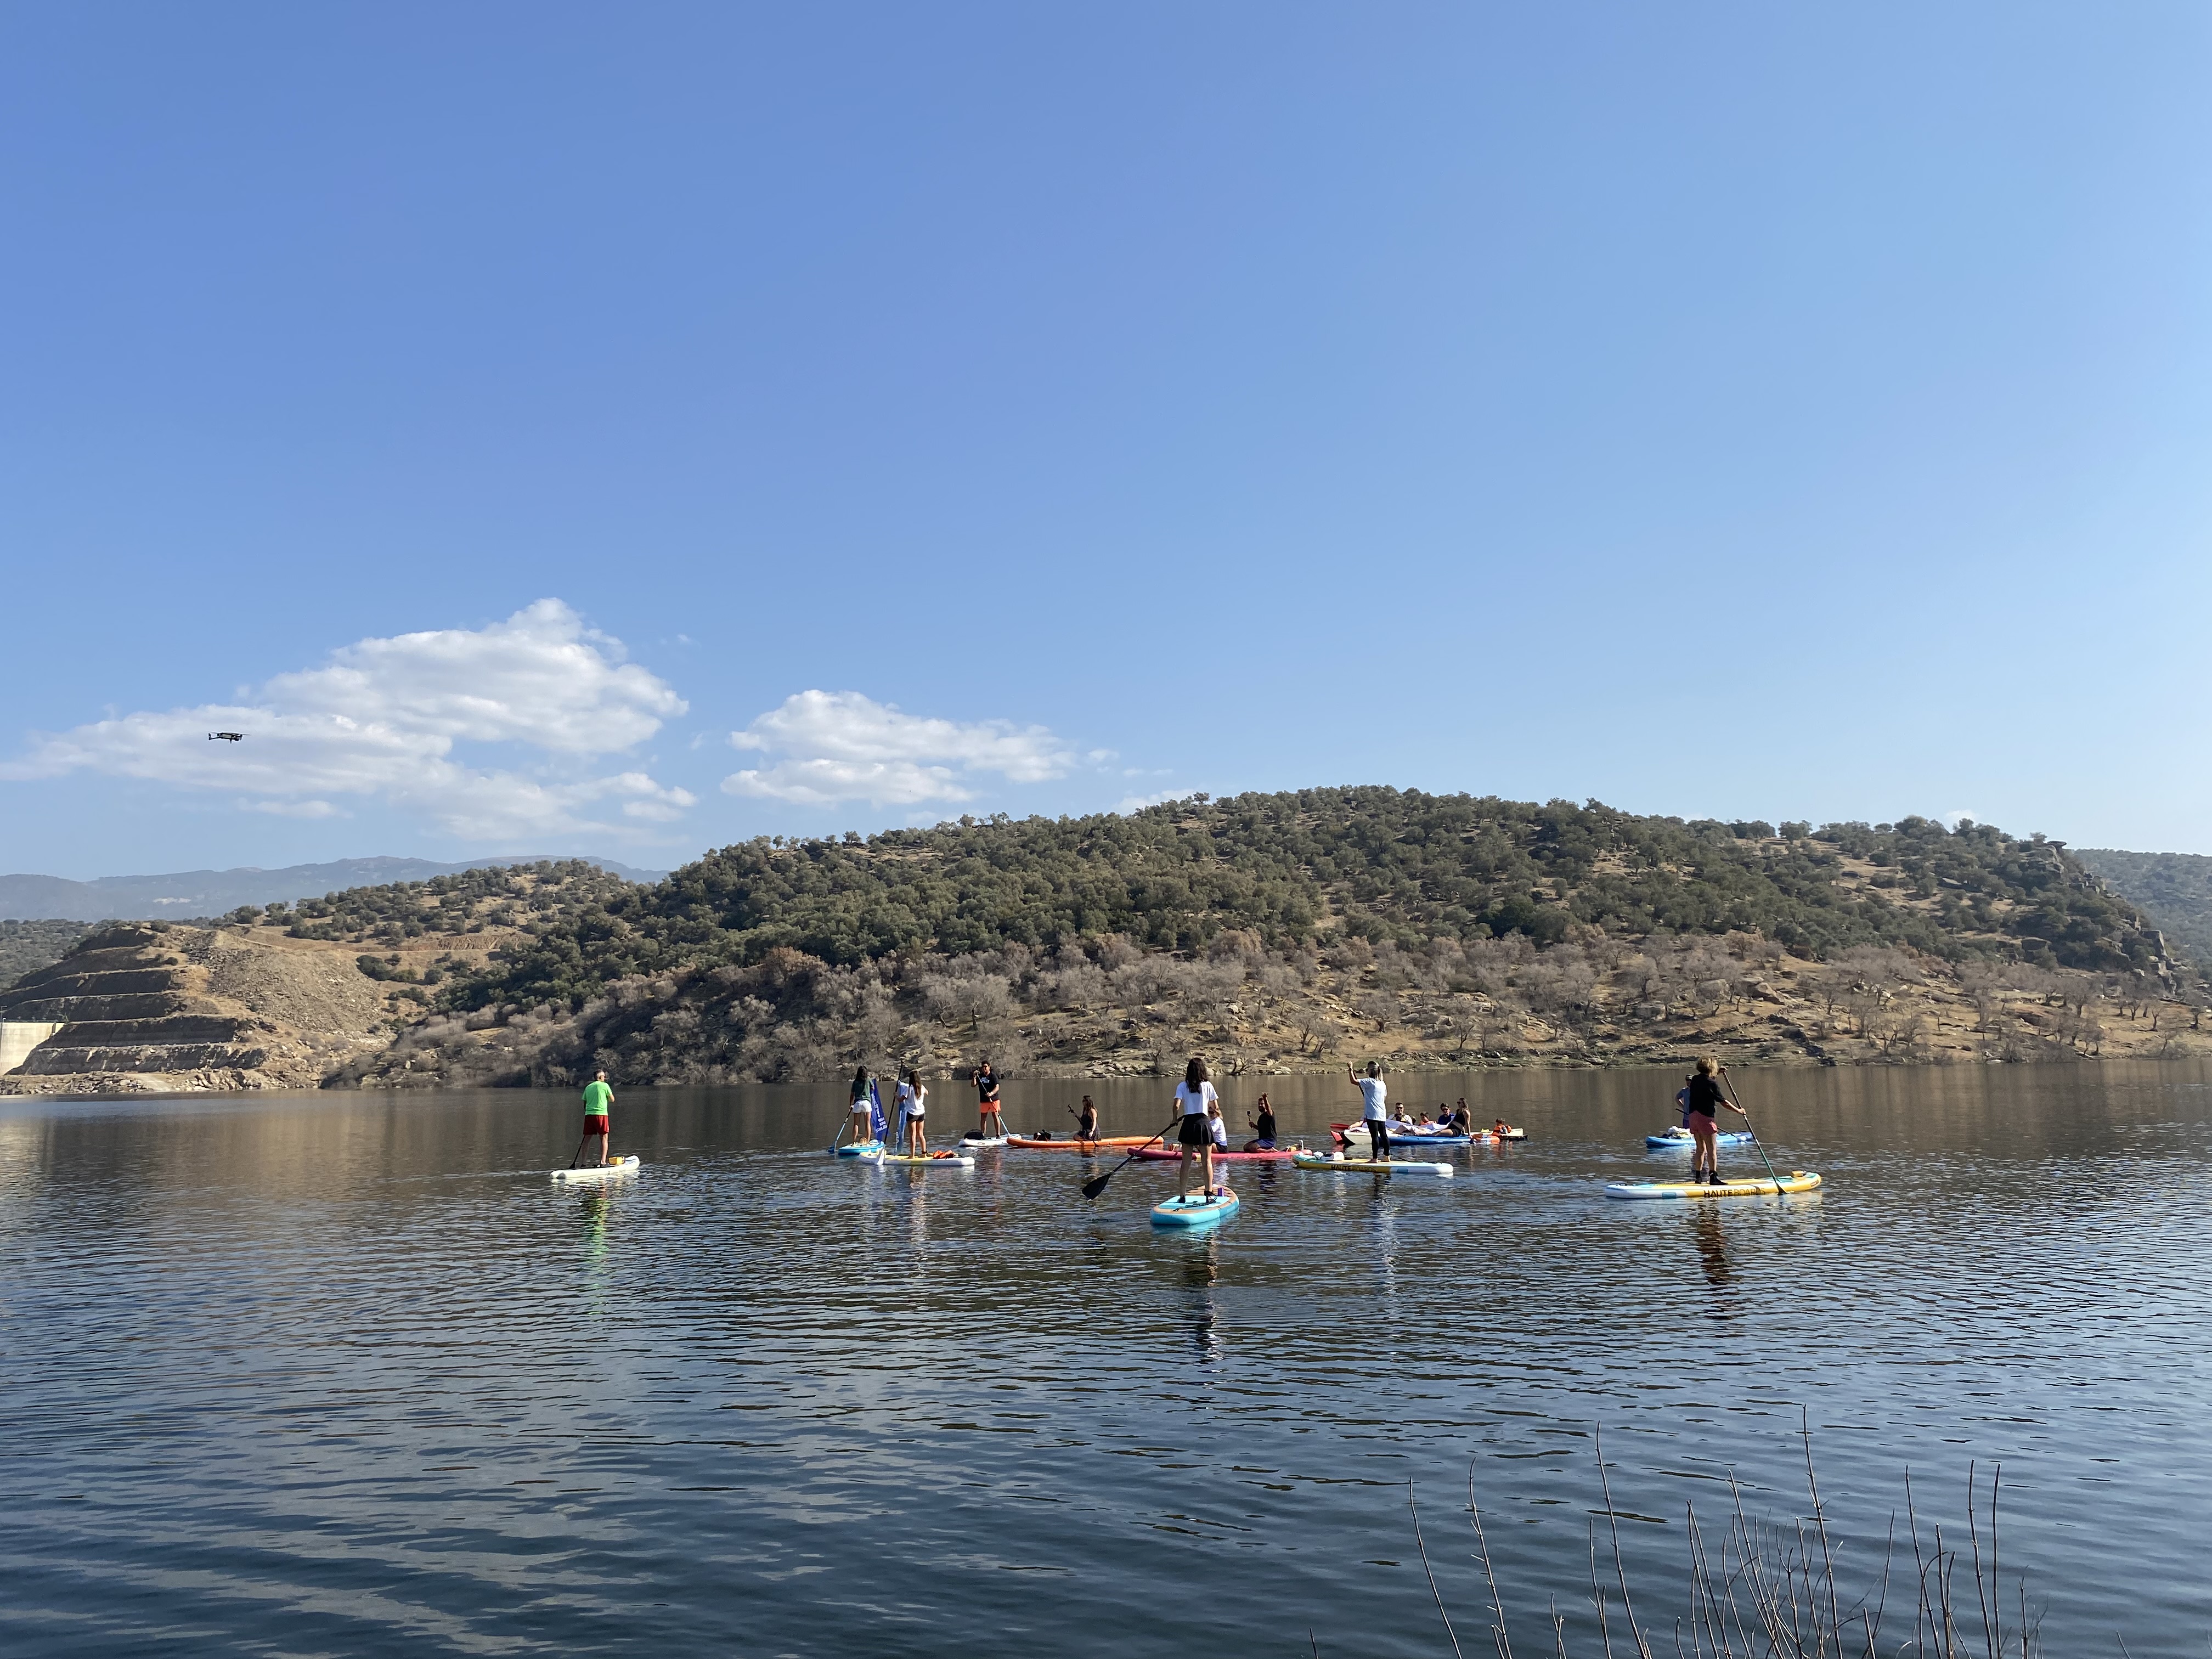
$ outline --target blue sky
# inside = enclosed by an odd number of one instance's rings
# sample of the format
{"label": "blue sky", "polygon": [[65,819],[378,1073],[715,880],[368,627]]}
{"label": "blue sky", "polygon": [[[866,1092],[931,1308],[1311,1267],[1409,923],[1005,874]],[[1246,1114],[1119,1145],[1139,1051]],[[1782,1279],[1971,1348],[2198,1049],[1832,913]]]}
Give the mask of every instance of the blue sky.
{"label": "blue sky", "polygon": [[2212,15],[2201,7],[652,6],[15,7],[0,17],[0,531],[9,599],[0,867],[76,876],[367,854],[592,850],[663,866],[742,836],[1109,807],[1158,795],[1363,781],[1771,821],[1958,813],[2087,844],[2212,853],[2205,636],[2212,596]]}

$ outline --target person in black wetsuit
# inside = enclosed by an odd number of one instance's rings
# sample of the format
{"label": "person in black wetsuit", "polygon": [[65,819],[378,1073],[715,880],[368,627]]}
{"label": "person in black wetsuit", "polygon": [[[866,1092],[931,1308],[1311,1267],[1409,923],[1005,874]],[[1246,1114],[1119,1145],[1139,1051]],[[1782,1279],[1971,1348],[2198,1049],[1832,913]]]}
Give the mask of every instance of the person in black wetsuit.
{"label": "person in black wetsuit", "polygon": [[1248,1152],[1275,1150],[1277,1137],[1277,1120],[1267,1097],[1264,1092],[1256,1102],[1256,1116],[1248,1117],[1248,1126],[1255,1130],[1255,1138],[1245,1145],[1243,1150]]}
{"label": "person in black wetsuit", "polygon": [[1747,1115],[1725,1097],[1720,1081],[1721,1069],[1712,1057],[1700,1057],[1687,1083],[1686,1122],[1694,1141],[1691,1182],[1717,1185],[1717,1109],[1723,1105],[1741,1116]]}
{"label": "person in black wetsuit", "polygon": [[1097,1111],[1090,1097],[1083,1096],[1081,1110],[1077,1114],[1076,1138],[1081,1140],[1097,1140],[1099,1135],[1099,1120]]}

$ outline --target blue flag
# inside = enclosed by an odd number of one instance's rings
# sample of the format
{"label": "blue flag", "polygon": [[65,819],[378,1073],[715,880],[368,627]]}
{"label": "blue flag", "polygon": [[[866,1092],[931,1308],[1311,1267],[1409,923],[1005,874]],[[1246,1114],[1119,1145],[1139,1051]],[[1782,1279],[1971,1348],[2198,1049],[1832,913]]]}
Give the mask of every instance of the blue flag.
{"label": "blue flag", "polygon": [[868,1095],[872,1108],[872,1132],[878,1142],[885,1140],[888,1126],[876,1081],[872,1076],[868,1086]]}

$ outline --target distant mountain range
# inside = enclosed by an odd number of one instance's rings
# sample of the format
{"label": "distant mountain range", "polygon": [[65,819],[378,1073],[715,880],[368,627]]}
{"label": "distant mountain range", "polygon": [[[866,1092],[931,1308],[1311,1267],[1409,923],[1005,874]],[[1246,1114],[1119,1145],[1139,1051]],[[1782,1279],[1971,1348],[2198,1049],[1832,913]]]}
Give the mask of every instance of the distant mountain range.
{"label": "distant mountain range", "polygon": [[85,882],[31,873],[0,876],[0,918],[16,920],[64,920],[87,922],[115,920],[178,920],[218,915],[240,906],[313,898],[346,889],[416,881],[467,870],[535,863],[555,857],[575,857],[628,880],[648,884],[660,881],[666,872],[632,867],[605,858],[573,854],[508,854],[452,864],[394,856],[354,859],[266,870],[251,867],[138,876],[108,877]]}

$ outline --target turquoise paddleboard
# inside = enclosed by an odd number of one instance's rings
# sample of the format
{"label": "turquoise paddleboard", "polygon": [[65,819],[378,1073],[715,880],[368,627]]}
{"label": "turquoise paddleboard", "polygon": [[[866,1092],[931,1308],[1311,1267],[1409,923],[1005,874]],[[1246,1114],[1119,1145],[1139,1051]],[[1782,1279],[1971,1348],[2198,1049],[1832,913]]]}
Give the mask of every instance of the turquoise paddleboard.
{"label": "turquoise paddleboard", "polygon": [[872,1158],[885,1150],[882,1142],[872,1139],[867,1141],[837,1146],[832,1149],[838,1158]]}
{"label": "turquoise paddleboard", "polygon": [[1155,1226],[1194,1229],[1214,1225],[1235,1213],[1241,1205],[1235,1193],[1225,1191],[1215,1194],[1170,1198],[1152,1207],[1151,1222]]}

